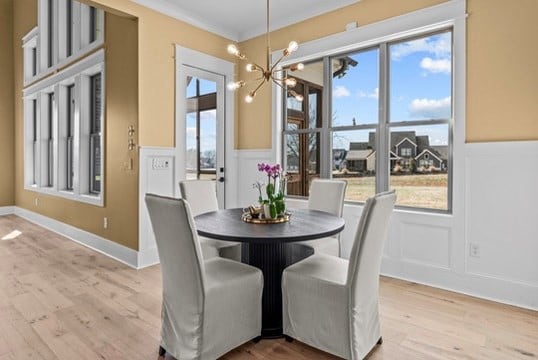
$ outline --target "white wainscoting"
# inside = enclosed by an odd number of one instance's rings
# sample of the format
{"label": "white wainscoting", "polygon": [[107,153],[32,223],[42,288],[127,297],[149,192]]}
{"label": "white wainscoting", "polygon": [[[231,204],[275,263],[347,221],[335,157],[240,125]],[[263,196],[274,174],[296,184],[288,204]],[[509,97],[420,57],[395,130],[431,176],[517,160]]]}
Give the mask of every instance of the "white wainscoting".
{"label": "white wainscoting", "polygon": [[179,191],[177,188],[175,162],[175,148],[168,148],[140,147],[140,172],[139,195],[139,241],[140,267],[150,266],[159,262],[157,247],[151,223],[145,202],[145,194],[149,193],[166,196],[176,197]]}
{"label": "white wainscoting", "polygon": [[465,273],[500,285],[509,283],[526,290],[509,295],[519,297],[512,302],[537,309],[538,305],[538,141],[479,143],[466,145],[466,226],[465,230],[467,255],[472,244],[479,247],[479,257],[466,256]]}
{"label": "white wainscoting", "polygon": [[[504,143],[465,144],[465,168],[457,174],[464,177],[465,186],[455,188],[454,200],[457,205],[452,215],[396,210],[391,219],[388,242],[385,247],[382,265],[382,274],[389,276],[532,309],[538,309],[538,188],[538,142],[512,142]],[[242,151],[238,152],[239,189],[248,189],[251,183],[260,178],[256,166],[259,161],[274,162],[272,151]],[[348,258],[362,209],[360,205],[346,204],[344,208],[345,228],[341,235],[343,257]],[[286,205],[291,208],[303,208],[307,206],[306,200],[289,198]],[[479,246],[480,258],[470,257],[469,243],[475,243]],[[256,193],[249,195],[243,193],[239,201],[243,204],[255,202]]]}
{"label": "white wainscoting", "polygon": [[256,180],[267,184],[267,177],[258,171],[257,165],[262,162],[271,164],[275,163],[273,151],[269,150],[236,150],[234,155],[237,174],[237,200],[233,207],[245,207],[251,204],[256,204],[258,201],[258,192],[253,186]]}

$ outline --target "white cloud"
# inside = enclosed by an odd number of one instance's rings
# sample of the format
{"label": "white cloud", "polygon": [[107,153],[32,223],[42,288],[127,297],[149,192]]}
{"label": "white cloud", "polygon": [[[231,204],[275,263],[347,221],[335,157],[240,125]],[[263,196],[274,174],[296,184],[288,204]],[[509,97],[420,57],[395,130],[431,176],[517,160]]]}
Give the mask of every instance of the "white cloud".
{"label": "white cloud", "polygon": [[441,99],[414,99],[409,106],[409,110],[411,117],[416,118],[422,118],[433,119],[446,118],[450,116],[451,110],[451,96]]}
{"label": "white cloud", "polygon": [[333,90],[333,97],[338,98],[342,97],[346,97],[350,96],[350,91],[344,86],[339,85],[341,86],[336,86]]}
{"label": "white cloud", "polygon": [[365,98],[378,99],[379,97],[379,88],[375,88],[372,92],[365,92],[361,91],[358,93],[358,97],[361,98]]}
{"label": "white cloud", "polygon": [[441,59],[435,60],[429,57],[426,57],[421,60],[420,67],[424,69],[433,73],[444,73],[449,74],[451,71],[451,61],[448,59]]}
{"label": "white cloud", "polygon": [[399,60],[408,55],[418,52],[425,52],[435,54],[436,57],[445,58],[451,53],[451,41],[449,32],[432,38],[423,38],[405,42],[391,46],[390,51],[392,61],[393,60]]}

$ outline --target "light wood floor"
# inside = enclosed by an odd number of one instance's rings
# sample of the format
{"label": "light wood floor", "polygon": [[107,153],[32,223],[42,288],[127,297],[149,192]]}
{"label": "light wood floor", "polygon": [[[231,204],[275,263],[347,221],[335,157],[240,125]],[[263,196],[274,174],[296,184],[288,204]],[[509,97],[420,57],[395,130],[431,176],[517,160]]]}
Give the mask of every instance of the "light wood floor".
{"label": "light wood floor", "polygon": [[[0,220],[0,239],[21,234],[12,239],[0,240],[0,360],[23,359],[125,359],[156,360],[158,348],[161,304],[161,278],[159,265],[138,271],[15,216],[2,216]],[[538,359],[538,313],[394,279],[382,278],[380,293],[381,323],[384,343],[373,352],[369,359]],[[289,343],[282,340],[263,340],[256,344],[250,342],[225,355],[224,360],[271,359],[332,359],[336,358],[297,342]]]}

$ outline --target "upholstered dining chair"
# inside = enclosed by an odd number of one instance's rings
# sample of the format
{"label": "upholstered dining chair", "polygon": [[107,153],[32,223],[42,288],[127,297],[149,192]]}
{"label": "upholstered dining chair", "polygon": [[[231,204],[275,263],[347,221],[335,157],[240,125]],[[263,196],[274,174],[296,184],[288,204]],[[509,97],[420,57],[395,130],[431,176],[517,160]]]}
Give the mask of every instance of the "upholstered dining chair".
{"label": "upholstered dining chair", "polygon": [[283,273],[282,280],[283,304],[283,332],[288,336],[315,347],[346,359],[362,359],[372,350],[376,343],[382,344],[380,329],[378,306],[379,276],[383,248],[387,236],[389,220],[396,200],[395,192],[384,192],[367,200],[360,219],[349,261],[344,259],[324,254],[315,254],[286,268]]}
{"label": "upholstered dining chair", "polygon": [[[216,186],[214,181],[206,180],[185,180],[179,182],[181,197],[185,199],[189,202],[193,216],[208,212],[219,210],[216,194]],[[202,253],[205,260],[214,257],[219,256],[231,259],[237,261],[241,261],[241,244],[227,241],[216,240],[203,237],[199,237],[201,245]]]}
{"label": "upholstered dining chair", "polygon": [[[308,203],[308,208],[312,210],[317,210],[327,212],[337,216],[342,217],[343,211],[344,201],[347,184],[348,183],[344,180],[313,179],[310,184]],[[299,251],[299,257],[304,259],[305,255],[301,255],[301,252],[305,254],[312,253],[322,253],[334,256],[340,256],[340,247],[339,235],[329,237],[315,240],[305,241],[295,244],[296,248],[306,248],[307,252]]]}
{"label": "upholstered dining chair", "polygon": [[145,198],[154,232],[161,264],[163,285],[161,344],[160,355],[167,354],[181,360],[188,359],[213,360],[245,342],[261,335],[261,303],[263,287],[263,276],[261,271],[255,267],[219,257],[203,260],[191,211],[187,200],[170,198],[149,194]]}

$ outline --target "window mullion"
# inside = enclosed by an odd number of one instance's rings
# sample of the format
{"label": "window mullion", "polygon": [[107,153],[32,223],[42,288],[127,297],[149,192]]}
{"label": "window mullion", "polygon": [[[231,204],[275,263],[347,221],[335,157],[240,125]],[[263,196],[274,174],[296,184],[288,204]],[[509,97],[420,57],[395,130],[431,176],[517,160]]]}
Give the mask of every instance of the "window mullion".
{"label": "window mullion", "polygon": [[329,57],[324,57],[323,62],[324,89],[322,99],[322,124],[320,144],[320,178],[330,178],[332,174],[331,173],[332,163],[331,165],[332,155],[332,138],[330,128],[332,125],[331,117],[332,109],[331,103],[332,91],[332,78],[331,61]]}
{"label": "window mullion", "polygon": [[376,193],[389,190],[389,133],[390,131],[388,123],[389,115],[389,70],[388,51],[386,42],[379,45],[379,111],[378,134],[376,137]]}

